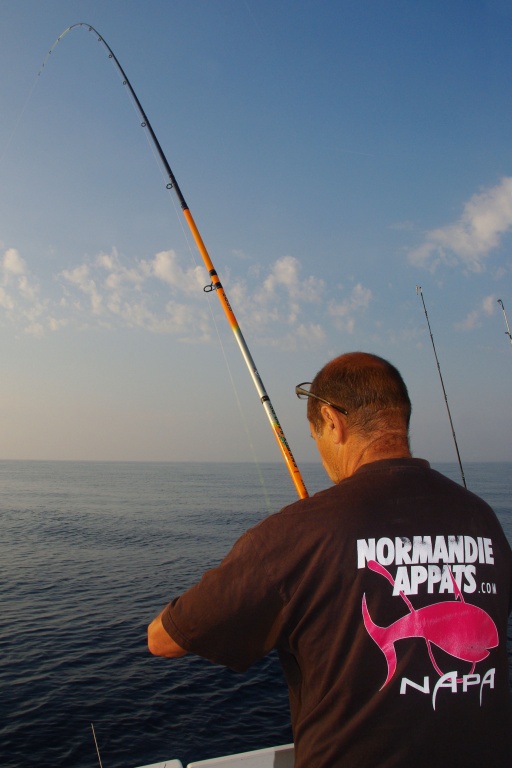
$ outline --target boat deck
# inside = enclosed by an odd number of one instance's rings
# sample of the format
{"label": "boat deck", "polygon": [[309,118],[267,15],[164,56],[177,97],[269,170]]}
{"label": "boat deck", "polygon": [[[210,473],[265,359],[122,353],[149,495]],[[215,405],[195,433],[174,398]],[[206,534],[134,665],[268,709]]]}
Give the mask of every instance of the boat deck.
{"label": "boat deck", "polygon": [[[243,753],[189,763],[187,768],[229,768],[293,768],[294,764],[294,748],[292,744],[282,746],[257,750]],[[182,761],[175,759],[138,767],[141,768],[183,768]]]}

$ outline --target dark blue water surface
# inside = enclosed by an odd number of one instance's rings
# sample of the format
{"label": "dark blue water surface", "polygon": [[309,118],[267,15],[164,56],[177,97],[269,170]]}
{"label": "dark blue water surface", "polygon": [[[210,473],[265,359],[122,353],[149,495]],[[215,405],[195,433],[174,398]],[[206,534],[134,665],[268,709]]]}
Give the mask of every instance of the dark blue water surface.
{"label": "dark blue water surface", "polygon": [[[90,768],[99,765],[90,724],[93,722],[104,768],[128,768],[172,758],[188,761],[291,742],[287,694],[277,658],[272,654],[241,676],[192,656],[173,661],[151,657],[146,648],[146,626],[168,601],[196,581],[205,569],[217,563],[244,529],[297,497],[284,467],[280,465],[41,462],[0,462],[0,767],[63,766]],[[512,542],[512,464],[475,464],[465,466],[467,485],[493,506]],[[310,494],[328,484],[321,466],[307,465],[301,469]],[[441,470],[458,481],[457,465],[438,465]]]}

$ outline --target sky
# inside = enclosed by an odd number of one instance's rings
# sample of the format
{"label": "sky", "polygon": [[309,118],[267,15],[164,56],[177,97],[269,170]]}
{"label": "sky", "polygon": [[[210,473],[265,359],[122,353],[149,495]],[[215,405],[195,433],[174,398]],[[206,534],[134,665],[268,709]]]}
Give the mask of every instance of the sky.
{"label": "sky", "polygon": [[437,463],[458,460],[421,294],[422,290],[462,462],[512,461],[512,345],[507,335],[506,313],[512,321],[512,6],[504,0],[209,0],[86,0],[0,0],[0,459],[281,462],[281,456],[252,381],[215,292],[204,292],[210,281],[165,173],[119,74],[90,24],[111,46],[139,98],[195,220],[298,465],[318,460],[295,384],[310,380],[332,356],[361,349],[388,358],[403,374],[413,402],[412,453]]}

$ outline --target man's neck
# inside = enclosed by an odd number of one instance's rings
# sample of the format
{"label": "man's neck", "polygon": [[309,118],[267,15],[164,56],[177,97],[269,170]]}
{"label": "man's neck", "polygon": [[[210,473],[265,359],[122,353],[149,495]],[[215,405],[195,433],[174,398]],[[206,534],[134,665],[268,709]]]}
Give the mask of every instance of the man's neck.
{"label": "man's neck", "polygon": [[366,464],[385,459],[411,458],[412,456],[406,436],[401,432],[387,432],[375,437],[368,441],[363,442],[359,441],[348,448],[344,477],[349,477],[355,473],[360,467]]}

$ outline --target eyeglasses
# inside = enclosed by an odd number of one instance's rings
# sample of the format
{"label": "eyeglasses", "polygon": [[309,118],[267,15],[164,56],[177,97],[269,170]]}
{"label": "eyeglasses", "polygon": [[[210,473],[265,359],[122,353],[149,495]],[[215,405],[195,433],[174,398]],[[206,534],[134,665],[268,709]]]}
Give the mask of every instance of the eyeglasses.
{"label": "eyeglasses", "polygon": [[348,416],[348,411],[344,408],[338,405],[336,405],[314,394],[308,389],[304,387],[311,387],[311,382],[303,382],[295,387],[295,393],[299,399],[306,399],[311,397],[331,407],[345,415]]}

